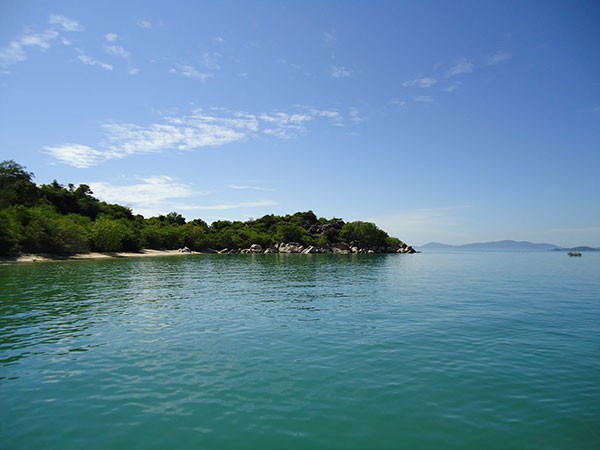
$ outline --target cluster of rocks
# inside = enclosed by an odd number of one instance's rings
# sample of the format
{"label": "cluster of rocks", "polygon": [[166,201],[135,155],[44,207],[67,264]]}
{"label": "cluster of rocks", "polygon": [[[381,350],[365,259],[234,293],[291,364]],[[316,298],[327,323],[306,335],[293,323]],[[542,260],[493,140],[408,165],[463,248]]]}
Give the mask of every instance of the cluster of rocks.
{"label": "cluster of rocks", "polygon": [[412,254],[417,252],[413,247],[405,244],[398,247],[375,247],[363,248],[353,242],[349,243],[340,243],[324,246],[304,246],[296,242],[290,242],[288,243],[282,243],[264,248],[259,244],[252,244],[249,248],[243,249],[223,249],[217,252],[220,254],[271,254],[276,253],[289,254],[293,253],[300,254],[328,253],[339,254],[363,254],[386,253],[399,253]]}

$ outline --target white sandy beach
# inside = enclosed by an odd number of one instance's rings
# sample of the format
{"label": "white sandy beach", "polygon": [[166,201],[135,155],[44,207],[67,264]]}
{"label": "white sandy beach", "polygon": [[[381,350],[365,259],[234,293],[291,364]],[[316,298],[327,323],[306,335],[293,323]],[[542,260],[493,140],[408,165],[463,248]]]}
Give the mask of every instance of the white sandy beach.
{"label": "white sandy beach", "polygon": [[145,249],[140,252],[129,252],[101,253],[95,252],[67,255],[29,254],[21,254],[14,257],[1,258],[0,263],[33,263],[38,262],[87,260],[100,259],[123,258],[151,257],[160,256],[181,256],[193,254],[198,254],[198,252],[181,252],[178,250],[159,250]]}

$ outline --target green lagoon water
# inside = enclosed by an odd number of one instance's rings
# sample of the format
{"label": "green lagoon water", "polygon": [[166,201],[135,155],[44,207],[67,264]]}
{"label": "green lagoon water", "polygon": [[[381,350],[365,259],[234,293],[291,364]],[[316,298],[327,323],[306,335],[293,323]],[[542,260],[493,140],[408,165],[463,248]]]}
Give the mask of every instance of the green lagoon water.
{"label": "green lagoon water", "polygon": [[483,253],[396,255],[204,255],[0,266],[0,449],[582,449],[600,449],[600,254],[585,254],[581,259],[550,253]]}

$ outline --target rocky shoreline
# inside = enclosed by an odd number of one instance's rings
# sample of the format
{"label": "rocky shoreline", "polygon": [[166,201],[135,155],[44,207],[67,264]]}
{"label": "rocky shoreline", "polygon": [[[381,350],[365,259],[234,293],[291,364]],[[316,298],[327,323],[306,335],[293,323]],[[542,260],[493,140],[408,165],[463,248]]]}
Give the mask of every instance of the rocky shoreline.
{"label": "rocky shoreline", "polygon": [[186,247],[175,250],[161,250],[145,249],[140,252],[125,252],[105,253],[93,252],[67,255],[45,254],[19,254],[0,258],[0,264],[69,261],[78,261],[96,259],[131,258],[164,256],[210,254],[329,254],[361,254],[394,253],[411,254],[420,252],[405,244],[397,247],[374,247],[364,248],[352,243],[340,243],[329,246],[305,246],[295,242],[288,242],[263,248],[260,244],[252,244],[249,248],[239,249],[228,249],[216,250],[208,249],[201,252],[193,251]]}
{"label": "rocky shoreline", "polygon": [[[265,248],[259,244],[252,244],[249,248],[237,249],[230,249],[226,248],[218,251],[208,251],[209,253],[228,254],[274,254],[278,253],[283,254],[315,254],[319,253],[340,254],[364,254],[387,253],[393,253],[410,254],[419,253],[413,247],[405,244],[395,247],[362,247],[354,242],[348,243],[340,243],[324,246],[317,246],[311,245],[305,246],[296,242],[289,242],[269,246]],[[189,252],[189,249],[183,247],[180,252]]]}

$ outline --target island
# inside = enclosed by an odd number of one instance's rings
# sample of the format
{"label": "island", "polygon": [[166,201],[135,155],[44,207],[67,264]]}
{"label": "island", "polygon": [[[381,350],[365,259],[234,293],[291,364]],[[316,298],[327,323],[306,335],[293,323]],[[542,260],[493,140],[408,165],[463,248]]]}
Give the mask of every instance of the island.
{"label": "island", "polygon": [[270,253],[324,253],[347,254],[384,253],[416,253],[414,248],[395,237],[391,237],[372,222],[360,221],[347,222],[340,218],[318,218],[313,211],[299,212],[282,216],[273,214],[245,221],[218,220],[210,224],[199,218],[189,221],[177,212],[146,218],[133,212],[126,206],[106,203],[95,198],[89,186],[85,184],[63,186],[55,180],[49,184],[35,185],[32,174],[14,160],[0,162],[0,256],[9,259],[23,254],[52,255],[63,258],[93,253],[107,255],[156,255],[158,250],[168,254],[191,253],[247,254]]}

